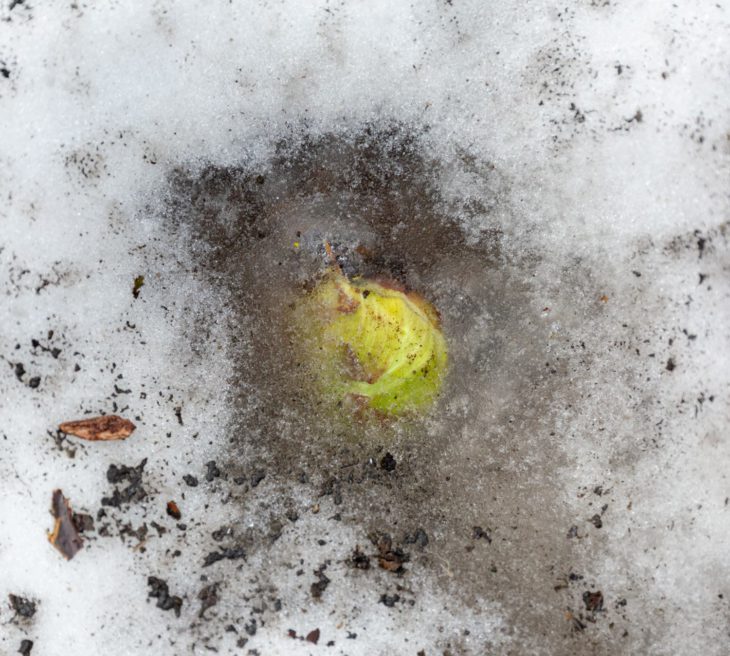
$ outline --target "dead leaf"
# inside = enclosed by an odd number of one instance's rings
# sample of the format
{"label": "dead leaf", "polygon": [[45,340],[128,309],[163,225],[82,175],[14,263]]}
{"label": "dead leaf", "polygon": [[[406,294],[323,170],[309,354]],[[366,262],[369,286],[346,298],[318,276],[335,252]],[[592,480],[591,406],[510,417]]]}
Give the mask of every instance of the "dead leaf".
{"label": "dead leaf", "polygon": [[126,439],[133,433],[136,427],[132,422],[128,420],[115,415],[105,415],[97,417],[81,420],[66,422],[59,425],[59,430],[64,433],[68,434],[91,441],[110,441]]}
{"label": "dead leaf", "polygon": [[387,571],[394,572],[398,572],[402,571],[403,567],[402,566],[403,562],[397,555],[393,554],[388,554],[384,556],[378,558],[379,566]]}
{"label": "dead leaf", "polygon": [[404,570],[403,564],[408,561],[408,555],[399,548],[393,546],[391,537],[387,534],[372,533],[369,537],[371,541],[378,549],[378,563],[381,568],[391,572],[401,574]]}
{"label": "dead leaf", "polygon": [[68,560],[72,558],[81,550],[83,543],[73,520],[73,516],[69,502],[64,496],[61,489],[53,490],[51,512],[55,520],[53,531],[48,534],[48,538],[51,544]]}
{"label": "dead leaf", "polygon": [[145,279],[143,275],[138,275],[134,280],[132,292],[135,299],[139,298],[140,291],[143,285],[144,285]]}
{"label": "dead leaf", "polygon": [[313,630],[308,633],[305,639],[310,642],[316,645],[320,637],[320,631],[318,628]]}

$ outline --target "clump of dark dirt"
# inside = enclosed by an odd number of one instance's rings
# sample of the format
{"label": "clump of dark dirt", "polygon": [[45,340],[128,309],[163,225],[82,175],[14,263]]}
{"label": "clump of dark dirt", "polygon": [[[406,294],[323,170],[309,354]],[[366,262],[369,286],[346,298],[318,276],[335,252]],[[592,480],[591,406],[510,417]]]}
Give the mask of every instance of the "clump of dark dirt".
{"label": "clump of dark dirt", "polygon": [[380,461],[380,465],[383,470],[389,472],[395,471],[397,465],[396,460],[393,455],[389,452],[387,452]]}
{"label": "clump of dark dirt", "polygon": [[221,548],[217,551],[210,552],[206,556],[203,563],[203,567],[207,567],[222,560],[229,560],[246,559],[246,552],[244,548],[239,546],[233,547]]}
{"label": "clump of dark dirt", "polygon": [[383,594],[380,597],[379,602],[389,608],[393,608],[401,599],[400,595],[396,594],[393,595]]}
{"label": "clump of dark dirt", "polygon": [[370,568],[370,557],[362,551],[359,546],[356,546],[349,558],[347,562],[352,567],[357,569],[366,570]]}
{"label": "clump of dark dirt", "polygon": [[404,537],[403,542],[407,544],[415,544],[418,548],[423,549],[429,544],[429,538],[427,534],[423,528],[418,528],[412,534],[408,534]]}
{"label": "clump of dark dirt", "polygon": [[472,529],[472,538],[476,540],[477,539],[482,539],[491,544],[492,538],[489,529],[485,530],[480,526],[474,526]]}
{"label": "clump of dark dirt", "polygon": [[25,619],[30,619],[35,615],[37,602],[31,599],[26,598],[19,595],[11,594],[9,596],[9,600],[11,607],[18,617]]}
{"label": "clump of dark dirt", "polygon": [[24,656],[30,656],[34,645],[34,641],[27,639],[23,639],[17,652]]}
{"label": "clump of dark dirt", "polygon": [[74,525],[79,533],[88,533],[94,531],[95,527],[95,522],[93,517],[86,513],[82,513],[72,512],[72,520]]}
{"label": "clump of dark dirt", "polygon": [[198,598],[201,602],[201,607],[198,616],[203,619],[206,611],[219,603],[218,602],[218,593],[219,583],[213,583],[202,588],[198,594]]}
{"label": "clump of dark dirt", "polygon": [[156,599],[156,606],[164,611],[173,610],[176,616],[179,618],[183,601],[179,596],[171,595],[166,581],[162,579],[153,576],[149,576],[147,581],[149,588],[148,597]]}
{"label": "clump of dark dirt", "polygon": [[586,608],[590,612],[600,612],[603,610],[604,600],[603,595],[601,591],[584,591],[582,598]]}
{"label": "clump of dark dirt", "polygon": [[313,599],[320,599],[330,583],[330,579],[324,574],[324,571],[327,567],[327,563],[322,563],[314,572],[315,576],[317,579],[310,587],[310,593]]}
{"label": "clump of dark dirt", "polygon": [[254,469],[250,476],[250,484],[252,488],[256,487],[263,481],[266,476],[266,472],[261,469]]}
{"label": "clump of dark dirt", "polygon": [[[109,466],[106,476],[108,482],[115,485],[112,495],[101,499],[102,506],[109,506],[119,508],[123,505],[137,503],[144,500],[147,496],[147,492],[142,483],[144,469],[147,463],[147,458],[144,458],[137,466],[117,465],[113,464]],[[127,483],[128,484],[120,489],[119,484]]]}
{"label": "clump of dark dirt", "polygon": [[598,514],[594,514],[590,519],[589,521],[595,526],[595,528],[599,529],[603,527],[603,521],[600,515]]}
{"label": "clump of dark dirt", "polygon": [[205,478],[207,482],[211,482],[215,479],[221,477],[221,472],[217,465],[216,461],[210,461],[205,464],[206,470]]}

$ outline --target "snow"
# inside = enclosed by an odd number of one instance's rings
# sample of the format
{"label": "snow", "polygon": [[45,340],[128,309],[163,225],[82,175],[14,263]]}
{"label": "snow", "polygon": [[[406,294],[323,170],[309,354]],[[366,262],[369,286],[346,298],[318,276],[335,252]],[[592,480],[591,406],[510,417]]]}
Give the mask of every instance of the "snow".
{"label": "snow", "polygon": [[[728,9],[726,3],[666,5],[625,0],[519,3],[507,1],[194,3],[158,1],[151,3],[5,3],[0,9],[1,300],[0,457],[0,651],[14,653],[26,637],[40,654],[234,654],[480,654],[484,653],[723,654],[727,637],[729,508],[730,279],[728,269]],[[322,264],[316,249],[323,235],[340,242],[345,253],[361,242],[405,265],[407,280],[439,306],[454,359],[443,399],[432,415],[412,425],[360,430],[322,415],[300,399],[285,349],[285,307],[297,286]],[[69,563],[47,541],[51,492],[60,487],[75,509],[95,515],[112,488],[105,475],[111,463],[135,465],[146,457],[143,503],[108,511]],[[104,444],[53,440],[59,422],[112,411],[132,419],[139,428],[127,441]],[[379,568],[371,533],[385,531],[411,556],[401,576]],[[179,618],[148,600],[147,576],[163,577],[184,603]],[[245,543],[248,557],[201,567],[207,553],[234,543]],[[34,617],[18,618],[6,600],[11,593],[39,601]],[[218,584],[218,603],[199,617],[201,587]],[[347,564],[356,544],[372,556],[368,571]],[[590,613],[581,595],[601,589],[606,610]],[[319,599],[309,589],[322,563],[330,582]],[[167,500],[176,500],[184,515],[178,523],[164,513]],[[404,539],[418,527],[430,537],[423,548]],[[265,218],[245,230],[247,203]],[[386,450],[396,457],[395,473],[379,467]],[[218,462],[223,475],[205,480],[208,461]],[[319,644],[291,638],[318,628]],[[137,299],[130,292],[138,275],[146,277]],[[210,535],[223,526],[232,526],[232,539]],[[119,535],[127,522],[146,536]],[[383,594],[401,597],[392,608],[379,601]],[[475,525],[487,529],[492,542],[474,536]],[[182,482],[188,472],[200,480],[196,488]]]}

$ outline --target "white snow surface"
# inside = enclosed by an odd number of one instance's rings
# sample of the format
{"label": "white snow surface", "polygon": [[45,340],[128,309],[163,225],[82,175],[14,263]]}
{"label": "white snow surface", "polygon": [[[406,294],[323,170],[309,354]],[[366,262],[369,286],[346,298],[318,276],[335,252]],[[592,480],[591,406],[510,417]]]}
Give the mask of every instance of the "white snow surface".
{"label": "white snow surface", "polygon": [[[0,378],[0,653],[14,654],[26,638],[40,655],[219,654],[725,654],[730,636],[730,505],[730,251],[728,240],[730,129],[730,4],[617,0],[520,3],[512,0],[243,2],[4,2],[0,10],[0,229],[0,356],[4,372]],[[346,135],[394,122],[418,135],[419,152],[441,164],[437,190],[470,244],[494,229],[513,284],[529,285],[527,311],[547,337],[538,350],[560,371],[547,419],[510,385],[527,374],[504,364],[499,409],[484,391],[455,388],[445,402],[447,416],[466,416],[433,472],[454,477],[438,488],[445,497],[463,494],[464,545],[479,551],[510,542],[510,522],[495,528],[492,546],[471,537],[471,524],[489,524],[493,506],[509,505],[452,463],[481,462],[485,471],[513,472],[516,489],[536,471],[555,496],[533,498],[546,524],[513,517],[524,533],[516,549],[543,559],[545,527],[555,516],[555,544],[571,544],[567,560],[545,558],[544,579],[557,590],[533,605],[551,628],[518,618],[530,604],[530,589],[508,584],[522,570],[506,546],[493,560],[503,579],[479,587],[440,556],[453,524],[426,526],[430,542],[400,579],[376,566],[362,573],[345,564],[355,544],[373,549],[355,514],[331,521],[338,508],[312,485],[266,477],[233,512],[228,480],[205,481],[205,462],[226,459],[237,410],[231,364],[249,329],[225,290],[195,268],[207,251],[186,228],[163,220],[172,171],[239,165],[270,172],[275,143],[293,133]],[[145,540],[91,534],[78,556],[67,562],[48,542],[50,493],[60,487],[75,510],[95,514],[112,487],[105,476],[110,463],[138,464],[144,458],[149,501],[117,514],[135,527],[154,520],[168,531]],[[220,564],[221,577],[197,566],[211,549],[210,533],[234,519],[263,532],[283,511],[282,485],[300,513],[268,547]],[[115,411],[135,421],[138,430],[125,442],[55,444],[52,435],[60,421]],[[147,598],[147,576],[162,577],[184,601],[180,618]],[[468,353],[491,328],[490,308],[484,308],[457,348]],[[7,599],[10,593],[38,601],[33,618],[18,617]],[[313,570],[328,559],[329,584],[320,599],[312,599]],[[219,602],[199,618],[199,589],[217,581]],[[464,152],[493,167],[490,181],[459,164]],[[593,614],[584,607],[582,592],[601,589],[606,609]],[[186,532],[164,513],[168,498],[181,505]],[[489,196],[495,203],[482,212],[468,212],[469,201]],[[587,342],[591,365],[579,370],[575,352]],[[584,577],[566,591],[559,583],[573,571]],[[319,644],[291,638],[319,628]],[[404,598],[392,608],[378,601],[385,592]],[[139,298],[132,298],[132,282],[145,275]],[[181,482],[185,472],[199,477],[195,489]],[[425,500],[437,516],[442,497]],[[517,319],[502,338],[523,331]],[[586,520],[598,512],[602,529]],[[575,523],[580,538],[565,537]]]}

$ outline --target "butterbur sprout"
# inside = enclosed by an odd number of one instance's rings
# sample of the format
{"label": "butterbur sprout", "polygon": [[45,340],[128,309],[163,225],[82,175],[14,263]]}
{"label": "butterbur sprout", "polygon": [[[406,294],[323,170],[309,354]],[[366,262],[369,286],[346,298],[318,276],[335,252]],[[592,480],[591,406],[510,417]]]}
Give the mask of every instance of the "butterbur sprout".
{"label": "butterbur sprout", "polygon": [[448,362],[447,345],[441,330],[438,313],[432,305],[416,293],[406,291],[394,282],[356,277],[349,279],[337,265],[330,248],[325,245],[333,263],[306,299],[299,312],[309,325],[311,369],[319,380],[324,394],[357,410],[368,408],[384,416],[397,416],[426,410],[437,397]]}

